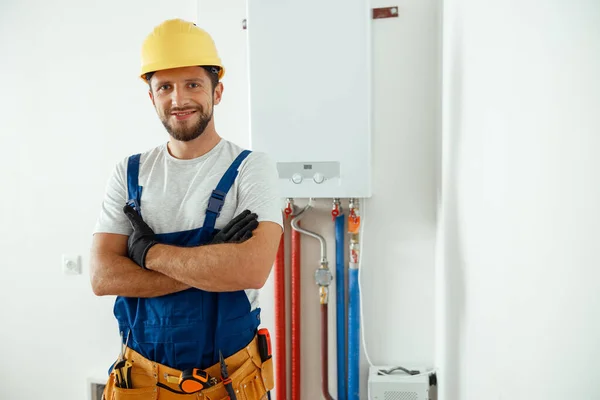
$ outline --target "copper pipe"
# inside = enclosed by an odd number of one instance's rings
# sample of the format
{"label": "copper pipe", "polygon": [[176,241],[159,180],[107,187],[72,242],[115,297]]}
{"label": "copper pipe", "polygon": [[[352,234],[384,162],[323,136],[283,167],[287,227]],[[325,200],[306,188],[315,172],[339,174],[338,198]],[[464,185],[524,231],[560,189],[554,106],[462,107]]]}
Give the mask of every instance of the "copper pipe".
{"label": "copper pipe", "polygon": [[328,305],[329,304],[325,303],[321,305],[321,344],[322,352],[321,356],[322,364],[322,391],[323,395],[326,400],[334,400],[329,392],[328,365]]}
{"label": "copper pipe", "polygon": [[[326,400],[333,400],[328,390],[328,352],[327,348],[328,344],[327,330],[328,332],[327,320],[328,287],[331,281],[332,277],[331,273],[327,267],[328,264],[325,239],[320,235],[302,228],[299,225],[300,220],[305,214],[305,212],[313,208],[313,199],[311,198],[306,206],[292,219],[291,224],[294,232],[302,233],[319,240],[321,248],[321,255],[320,266],[315,273],[315,277],[319,290],[320,302],[322,306],[322,335],[321,339],[322,349],[322,389]],[[300,400],[299,396],[292,400]],[[298,391],[300,381],[298,376]]]}

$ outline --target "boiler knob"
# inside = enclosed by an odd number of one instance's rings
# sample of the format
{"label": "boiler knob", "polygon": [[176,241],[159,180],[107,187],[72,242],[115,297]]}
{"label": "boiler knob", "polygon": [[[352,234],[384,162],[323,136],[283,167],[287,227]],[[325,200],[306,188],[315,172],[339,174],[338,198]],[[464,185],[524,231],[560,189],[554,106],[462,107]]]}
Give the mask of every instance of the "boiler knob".
{"label": "boiler knob", "polygon": [[324,182],[325,178],[322,173],[315,173],[313,177],[314,182],[318,184],[320,184]]}
{"label": "boiler knob", "polygon": [[292,181],[296,184],[297,184],[301,183],[303,179],[302,175],[295,173],[292,177]]}

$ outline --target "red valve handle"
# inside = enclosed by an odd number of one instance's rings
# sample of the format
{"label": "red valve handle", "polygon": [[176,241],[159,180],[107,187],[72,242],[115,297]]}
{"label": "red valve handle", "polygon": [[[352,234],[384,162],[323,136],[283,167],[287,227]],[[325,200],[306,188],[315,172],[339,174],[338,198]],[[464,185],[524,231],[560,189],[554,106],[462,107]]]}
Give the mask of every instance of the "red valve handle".
{"label": "red valve handle", "polygon": [[339,208],[337,206],[332,210],[331,214],[332,216],[332,220],[336,220],[334,219],[340,215]]}

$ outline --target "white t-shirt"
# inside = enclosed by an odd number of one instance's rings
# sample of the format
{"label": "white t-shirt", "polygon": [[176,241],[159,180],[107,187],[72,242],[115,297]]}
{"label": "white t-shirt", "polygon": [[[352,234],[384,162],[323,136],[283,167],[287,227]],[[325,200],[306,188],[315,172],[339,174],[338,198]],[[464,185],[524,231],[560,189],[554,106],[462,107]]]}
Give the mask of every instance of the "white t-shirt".
{"label": "white t-shirt", "polygon": [[[138,185],[143,187],[141,199],[141,211],[145,222],[158,234],[169,233],[190,230],[202,227],[210,196],[224,174],[243,149],[230,141],[221,138],[219,143],[207,153],[197,158],[186,160],[176,159],[168,151],[166,143],[141,154],[140,160]],[[247,209],[257,214],[259,221],[271,221],[283,226],[281,210],[282,202],[277,189],[277,171],[274,162],[264,153],[252,151],[240,165],[238,176],[227,194],[220,215],[216,221],[215,228],[220,229],[241,212]],[[129,221],[122,211],[128,199],[127,178],[128,157],[117,164],[107,184],[105,196],[95,228],[94,233],[108,233],[130,235],[132,231]],[[258,294],[256,290],[250,289],[246,291],[253,311],[258,305]]]}

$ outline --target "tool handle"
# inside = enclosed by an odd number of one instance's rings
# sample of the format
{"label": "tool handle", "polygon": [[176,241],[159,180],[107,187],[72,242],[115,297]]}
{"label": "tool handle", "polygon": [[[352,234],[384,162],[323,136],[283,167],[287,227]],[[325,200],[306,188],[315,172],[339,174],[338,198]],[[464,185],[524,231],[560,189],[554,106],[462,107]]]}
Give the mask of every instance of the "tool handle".
{"label": "tool handle", "polygon": [[258,343],[258,348],[262,363],[264,362],[272,357],[271,343],[270,336],[269,332],[267,328],[263,328],[258,331],[257,337]]}
{"label": "tool handle", "polygon": [[127,380],[126,375],[123,370],[125,368],[126,364],[126,360],[121,360],[114,364],[113,370],[115,377],[115,386],[121,388],[127,388]]}
{"label": "tool handle", "polygon": [[231,400],[237,400],[237,398],[235,392],[233,388],[231,379],[229,378],[227,378],[223,380],[224,385],[230,399]]}
{"label": "tool handle", "polygon": [[134,388],[132,384],[131,375],[132,364],[128,359],[122,369],[122,378],[124,379],[125,383],[125,388],[130,389]]}

